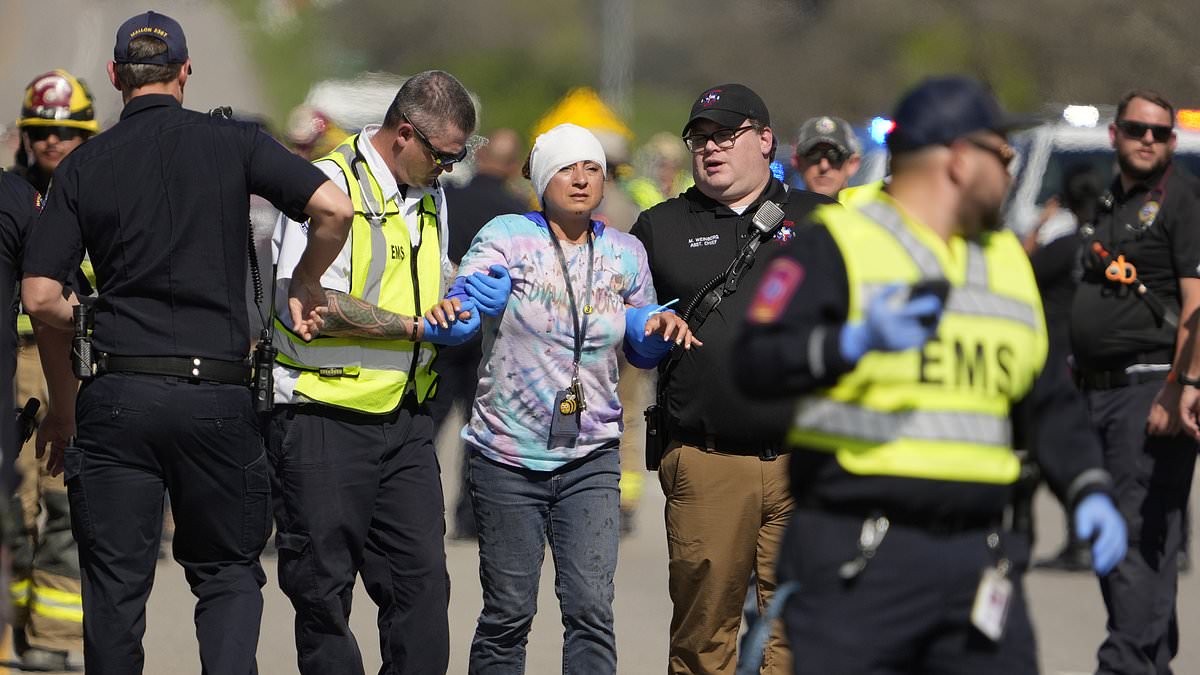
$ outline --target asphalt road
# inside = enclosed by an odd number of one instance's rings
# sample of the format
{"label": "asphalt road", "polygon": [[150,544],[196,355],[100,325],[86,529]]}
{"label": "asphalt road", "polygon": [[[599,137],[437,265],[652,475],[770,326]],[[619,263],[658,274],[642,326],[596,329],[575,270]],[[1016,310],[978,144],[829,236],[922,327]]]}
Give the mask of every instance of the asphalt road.
{"label": "asphalt road", "polygon": [[[659,675],[664,671],[670,607],[666,589],[666,551],[662,516],[663,498],[651,475],[634,534],[622,542],[616,582],[616,619],[620,674]],[[1033,572],[1025,578],[1037,632],[1042,670],[1047,675],[1072,675],[1093,672],[1095,650],[1104,634],[1104,610],[1097,584],[1090,574]],[[191,615],[192,599],[178,565],[167,561],[159,565],[157,584],[150,601],[146,641],[147,673],[162,675],[199,672]],[[451,614],[451,673],[464,673],[469,644],[481,603],[477,572],[477,550],[473,544],[449,541],[446,547],[452,584]],[[260,672],[264,675],[282,675],[296,672],[291,630],[292,608],[277,587],[274,564],[268,560],[265,615],[259,652]],[[547,564],[543,571],[539,608],[530,639],[527,672],[535,675],[561,672],[561,625],[553,585],[552,568]],[[1195,601],[1200,579],[1193,574],[1182,577],[1179,606],[1183,636],[1181,651],[1174,664],[1177,673],[1200,673],[1200,647],[1193,638],[1200,629],[1200,608]],[[352,621],[364,658],[367,673],[376,672],[380,663],[372,603],[360,588]],[[1040,557],[1053,553],[1063,541],[1063,519],[1054,499],[1044,492],[1038,496],[1037,513],[1042,529],[1037,550]],[[456,460],[444,456],[448,498],[454,497]]]}

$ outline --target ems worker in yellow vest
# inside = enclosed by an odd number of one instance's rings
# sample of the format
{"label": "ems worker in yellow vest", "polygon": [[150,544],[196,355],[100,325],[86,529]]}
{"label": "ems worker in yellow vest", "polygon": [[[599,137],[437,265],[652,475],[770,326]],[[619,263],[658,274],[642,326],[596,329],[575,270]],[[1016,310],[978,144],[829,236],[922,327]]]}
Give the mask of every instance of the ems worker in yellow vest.
{"label": "ems worker in yellow vest", "polygon": [[928,79],[901,100],[895,114],[897,125],[888,142],[892,157],[892,182],[873,199],[856,208],[826,207],[770,265],[748,313],[735,370],[745,391],[760,396],[800,396],[790,436],[792,491],[797,503],[781,557],[780,577],[798,584],[784,611],[797,673],[910,673],[1017,674],[1037,672],[1036,646],[1024,603],[1021,575],[1028,561],[1028,542],[1005,530],[1001,519],[1020,466],[1011,448],[1013,406],[1033,406],[1034,414],[1056,422],[1037,425],[1045,475],[1069,495],[1079,536],[1092,540],[1096,574],[1106,575],[1125,554],[1125,527],[1109,496],[1109,476],[1102,470],[1098,442],[1083,422],[1084,408],[1062,369],[1042,369],[1048,345],[1040,298],[1027,257],[1013,233],[999,230],[999,209],[1010,181],[1006,168],[1014,154],[1003,135],[1018,124],[981,84],[966,77]]}
{"label": "ems worker in yellow vest", "polygon": [[464,86],[448,72],[428,71],[412,76],[399,90],[381,125],[368,125],[315,164],[349,193],[356,212],[348,242],[321,280],[328,310],[309,324],[320,327],[318,336],[307,342],[291,330],[285,305],[291,272],[305,244],[304,225],[282,219],[275,236],[278,249],[276,406],[271,423],[269,449],[277,481],[276,514],[280,585],[295,606],[299,671],[303,674],[363,674],[360,652],[348,622],[356,575],[377,605],[383,673],[444,673],[448,665],[448,579],[444,548],[444,502],[434,444],[434,425],[426,404],[436,391],[435,344],[458,344],[480,326],[477,312],[445,327],[419,318],[442,299],[450,273],[446,244],[446,210],[438,176],[464,158],[477,121],[473,102]]}

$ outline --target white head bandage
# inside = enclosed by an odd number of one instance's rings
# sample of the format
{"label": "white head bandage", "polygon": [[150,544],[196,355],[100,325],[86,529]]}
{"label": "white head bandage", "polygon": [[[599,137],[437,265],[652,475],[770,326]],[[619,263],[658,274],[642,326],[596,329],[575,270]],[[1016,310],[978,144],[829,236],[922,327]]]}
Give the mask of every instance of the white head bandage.
{"label": "white head bandage", "polygon": [[561,169],[581,161],[594,161],[600,166],[603,172],[606,168],[606,159],[604,151],[600,143],[590,131],[577,125],[566,123],[555,127],[537,137],[530,158],[530,178],[540,201],[551,178]]}

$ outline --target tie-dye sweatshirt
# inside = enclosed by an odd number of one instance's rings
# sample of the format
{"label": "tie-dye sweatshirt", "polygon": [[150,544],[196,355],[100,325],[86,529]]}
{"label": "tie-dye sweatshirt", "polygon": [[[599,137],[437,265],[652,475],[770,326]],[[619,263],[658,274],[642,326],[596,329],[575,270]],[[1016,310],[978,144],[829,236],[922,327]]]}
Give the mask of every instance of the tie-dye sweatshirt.
{"label": "tie-dye sweatshirt", "polygon": [[[482,329],[483,350],[477,394],[462,437],[496,462],[539,471],[551,471],[618,440],[623,430],[621,406],[617,396],[618,356],[624,335],[626,305],[640,307],[656,301],[645,250],[637,238],[594,222],[594,278],[579,375],[587,408],[579,416],[580,434],[571,446],[551,446],[549,434],[556,395],[570,384],[573,369],[574,325],[562,270],[547,227],[521,214],[499,215],[484,226],[461,261],[459,277],[486,271],[493,264],[505,265],[514,283],[505,311],[497,318],[484,317]],[[587,298],[588,245],[562,242],[581,321]]]}

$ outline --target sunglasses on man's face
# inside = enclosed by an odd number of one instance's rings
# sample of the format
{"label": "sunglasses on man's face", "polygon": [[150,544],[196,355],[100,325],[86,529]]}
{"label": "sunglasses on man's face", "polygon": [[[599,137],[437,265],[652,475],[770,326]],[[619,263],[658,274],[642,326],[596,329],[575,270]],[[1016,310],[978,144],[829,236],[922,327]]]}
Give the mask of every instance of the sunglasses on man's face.
{"label": "sunglasses on man's face", "polygon": [[816,146],[803,153],[801,156],[809,165],[818,165],[822,159],[826,159],[832,168],[836,169],[840,169],[844,162],[848,159],[848,155],[836,148],[829,146]]}
{"label": "sunglasses on man's face", "polygon": [[59,126],[31,126],[24,128],[24,131],[32,142],[44,141],[53,136],[57,137],[61,141],[69,141],[83,137],[88,133],[85,130],[73,127]]}
{"label": "sunglasses on man's face", "polygon": [[1122,120],[1117,123],[1117,127],[1127,138],[1139,140],[1143,138],[1148,130],[1152,134],[1153,142],[1160,143],[1168,141],[1173,133],[1173,129],[1171,126],[1150,124],[1128,120]]}
{"label": "sunglasses on man's face", "polygon": [[458,153],[450,153],[437,150],[432,144],[427,137],[407,116],[402,114],[402,118],[411,126],[419,139],[429,152],[435,164],[440,168],[444,169],[462,161],[466,158],[469,151],[468,147],[464,146],[463,150]]}

